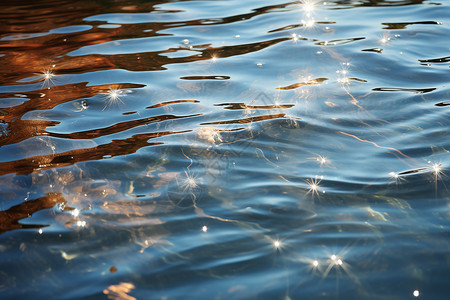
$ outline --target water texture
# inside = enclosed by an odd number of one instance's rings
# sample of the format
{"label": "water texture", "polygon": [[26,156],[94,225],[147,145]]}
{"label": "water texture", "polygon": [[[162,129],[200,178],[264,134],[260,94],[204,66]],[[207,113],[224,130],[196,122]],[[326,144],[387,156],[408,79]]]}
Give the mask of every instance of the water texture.
{"label": "water texture", "polygon": [[254,0],[94,1],[47,0],[43,1],[0,1],[0,187],[0,299],[448,299],[450,271],[450,117],[450,1],[441,0],[258,1]]}

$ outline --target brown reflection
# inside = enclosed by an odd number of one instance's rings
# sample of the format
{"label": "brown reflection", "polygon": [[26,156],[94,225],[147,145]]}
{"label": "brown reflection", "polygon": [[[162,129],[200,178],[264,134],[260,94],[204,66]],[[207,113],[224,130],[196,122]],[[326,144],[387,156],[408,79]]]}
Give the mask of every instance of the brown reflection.
{"label": "brown reflection", "polygon": [[131,154],[144,147],[164,144],[160,142],[149,143],[147,140],[163,136],[180,133],[190,132],[192,130],[184,130],[186,131],[170,132],[172,131],[141,134],[135,135],[129,138],[121,140],[114,140],[110,143],[97,146],[92,148],[78,149],[56,154],[35,156],[24,159],[8,162],[4,162],[0,163],[0,176],[11,173],[14,173],[18,175],[25,175],[42,170],[53,168],[65,167],[80,162],[104,159],[102,158]]}
{"label": "brown reflection", "polygon": [[122,132],[131,129],[135,127],[157,122],[161,122],[163,121],[183,118],[199,116],[202,114],[195,114],[193,115],[181,116],[167,115],[163,115],[151,117],[135,120],[117,123],[108,127],[103,128],[71,133],[67,134],[57,133],[48,132],[48,135],[53,137],[73,139],[91,139],[112,134]]}
{"label": "brown reflection", "polygon": [[[0,121],[8,124],[6,128],[7,134],[0,136],[0,145],[6,145],[20,142],[34,136],[47,135],[46,128],[52,126],[59,124],[60,122],[43,120],[21,120],[26,113],[38,110],[50,110],[58,105],[82,98],[88,98],[106,92],[114,85],[87,86],[87,83],[80,83],[57,86],[47,89],[22,93],[20,94],[28,100],[19,105],[2,109],[2,113],[0,116]],[[140,88],[145,86],[138,84],[129,84],[125,83],[120,85],[121,88]],[[17,98],[15,93],[2,93],[0,98]]]}
{"label": "brown reflection", "polygon": [[302,86],[309,85],[317,85],[329,79],[327,78],[316,78],[306,82],[302,82],[293,84],[288,86],[280,87],[276,88],[278,89],[285,90],[295,89]]}
{"label": "brown reflection", "polygon": [[[213,24],[226,24],[246,20],[265,13],[297,3],[293,2],[261,7],[253,10],[249,13],[215,19],[204,19],[188,20],[184,22],[154,22],[134,24],[123,24],[116,28],[101,28],[107,21],[85,21],[87,17],[105,13],[142,12],[146,13],[161,12],[156,6],[167,1],[152,1],[148,3],[142,2],[135,6],[123,6],[122,2],[107,3],[86,1],[57,1],[57,3],[37,1],[21,2],[14,1],[0,3],[0,17],[2,17],[2,27],[0,31],[0,49],[5,55],[0,58],[0,62],[10,68],[0,68],[0,85],[7,85],[13,83],[24,84],[16,81],[41,74],[51,67],[56,75],[90,72],[113,69],[125,69],[135,71],[163,70],[165,64],[190,62],[200,60],[210,59],[209,51],[215,51],[224,57],[256,51],[279,42],[288,38],[252,44],[228,47],[211,48],[207,45],[193,48],[193,53],[202,53],[182,58],[168,58],[164,54],[188,49],[184,47],[165,49],[160,51],[121,55],[102,55],[96,54],[81,56],[69,56],[68,53],[84,47],[118,40],[126,38],[162,36],[167,34],[158,32],[171,28],[194,26],[209,26]],[[83,24],[84,28],[66,32],[53,30],[59,28],[78,25]]]}
{"label": "brown reflection", "polygon": [[161,103],[156,104],[151,106],[146,107],[146,109],[149,109],[161,107],[168,105],[170,105],[180,103],[198,103],[201,101],[195,100],[175,100],[173,101],[169,101]]}
{"label": "brown reflection", "polygon": [[291,118],[285,115],[287,114],[271,114],[273,115],[268,115],[252,117],[240,119],[231,120],[225,121],[210,122],[199,124],[202,125],[210,125],[229,124],[243,124],[256,122],[266,120],[281,118]]}
{"label": "brown reflection", "polygon": [[[0,69],[0,85],[8,84],[15,81],[41,73],[52,65],[56,65],[55,72],[60,75],[60,64],[63,69],[70,69],[75,70],[77,66],[68,66],[66,54],[82,47],[106,42],[129,36],[135,36],[136,32],[143,33],[147,36],[154,36],[158,30],[162,29],[164,25],[156,27],[154,31],[145,32],[143,31],[152,25],[138,25],[134,24],[117,28],[98,28],[97,26],[106,22],[87,22],[83,20],[87,17],[104,13],[124,12],[123,2],[103,2],[83,0],[79,1],[64,0],[58,1],[46,0],[48,1],[0,1],[0,16],[2,23],[0,30],[0,50],[7,55],[0,57],[0,63],[11,67]],[[105,68],[109,63],[109,68],[115,67],[101,56],[88,60],[84,66],[78,65],[77,72],[83,72],[89,69],[89,63],[95,66],[100,62]],[[158,11],[154,7],[167,1],[152,1],[147,3],[141,2],[134,12],[145,12]],[[84,30],[53,31],[58,28],[81,25],[85,25]]]}
{"label": "brown reflection", "polygon": [[27,139],[33,136],[40,135],[45,131],[47,127],[54,126],[60,123],[56,121],[40,120],[25,120],[17,119],[8,124],[6,128],[7,132],[3,135],[0,135],[0,146],[11,144],[18,143]]}
{"label": "brown reflection", "polygon": [[46,196],[36,199],[27,201],[20,204],[12,207],[4,211],[0,211],[0,234],[11,230],[29,228],[41,228],[49,225],[29,224],[20,224],[19,221],[28,217],[32,216],[32,214],[42,210],[48,209],[53,207],[57,204],[65,204],[66,202],[61,193],[47,193]]}
{"label": "brown reflection", "polygon": [[219,104],[215,104],[215,106],[226,106],[223,108],[231,110],[238,110],[243,109],[241,110],[248,109],[286,109],[295,106],[294,104],[289,104],[269,105],[248,105],[244,103],[223,103]]}
{"label": "brown reflection", "polygon": [[91,54],[82,56],[70,57],[66,57],[64,63],[59,64],[59,72],[70,73],[79,73],[83,70],[87,69],[91,72],[100,70],[117,69],[123,69],[131,71],[152,71],[165,70],[165,65],[182,63],[186,63],[209,60],[214,56],[218,58],[232,57],[258,51],[265,48],[290,39],[291,38],[281,38],[249,44],[218,47],[215,48],[208,45],[204,45],[200,48],[193,47],[191,50],[194,54],[190,56],[180,57],[169,57],[164,54],[180,51],[186,51],[185,47],[172,48],[167,50],[130,54],[104,55]]}

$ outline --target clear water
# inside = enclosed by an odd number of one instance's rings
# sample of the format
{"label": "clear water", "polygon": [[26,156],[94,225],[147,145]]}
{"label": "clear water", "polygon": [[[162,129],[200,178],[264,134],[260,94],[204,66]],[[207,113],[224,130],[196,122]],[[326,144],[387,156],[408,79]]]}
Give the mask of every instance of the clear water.
{"label": "clear water", "polygon": [[0,253],[0,299],[448,299],[450,292],[450,161],[449,157],[450,53],[450,2],[445,0],[404,0],[292,1],[72,1],[1,1],[0,39]]}

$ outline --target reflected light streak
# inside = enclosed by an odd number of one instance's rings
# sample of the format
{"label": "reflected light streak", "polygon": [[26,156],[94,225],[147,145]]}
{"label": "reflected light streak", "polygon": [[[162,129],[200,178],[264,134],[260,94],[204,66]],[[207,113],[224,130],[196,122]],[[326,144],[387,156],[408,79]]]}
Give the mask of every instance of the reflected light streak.
{"label": "reflected light streak", "polygon": [[341,131],[339,131],[340,134],[348,136],[356,139],[359,141],[369,143],[373,145],[378,148],[389,150],[391,150],[405,157],[406,158],[410,159],[410,157],[404,154],[400,151],[394,148],[390,147],[388,147],[380,146],[374,142],[367,140],[362,139],[354,135]]}
{"label": "reflected light streak", "polygon": [[[442,179],[442,176],[445,176],[441,163],[433,163],[430,161],[427,162],[433,165],[430,166],[430,169],[432,172],[434,176],[433,181],[434,179],[435,191],[437,195],[437,186],[438,180]],[[445,183],[444,186],[445,188]]]}

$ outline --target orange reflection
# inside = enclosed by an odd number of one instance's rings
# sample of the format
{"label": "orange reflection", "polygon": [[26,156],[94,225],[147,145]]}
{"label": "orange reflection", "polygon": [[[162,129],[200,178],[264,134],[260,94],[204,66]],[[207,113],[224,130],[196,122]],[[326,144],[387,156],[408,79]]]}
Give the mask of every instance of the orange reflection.
{"label": "orange reflection", "polygon": [[20,224],[19,221],[27,218],[31,216],[32,214],[42,210],[51,208],[58,204],[63,204],[67,203],[61,193],[47,193],[46,196],[24,202],[18,205],[13,206],[8,209],[4,211],[0,211],[0,234],[11,230],[29,228],[41,228],[49,225],[29,224]]}
{"label": "orange reflection", "polygon": [[134,135],[129,138],[121,140],[114,140],[110,143],[100,145],[96,147],[83,149],[78,149],[60,153],[48,155],[41,155],[14,161],[0,163],[0,176],[11,173],[15,173],[18,175],[25,175],[42,170],[53,168],[57,168],[72,165],[79,162],[94,160],[99,160],[108,157],[131,154],[144,147],[164,144],[160,142],[149,143],[148,140],[162,136],[180,133],[190,132],[192,130],[185,130],[187,131],[171,132],[172,131],[141,134]]}

